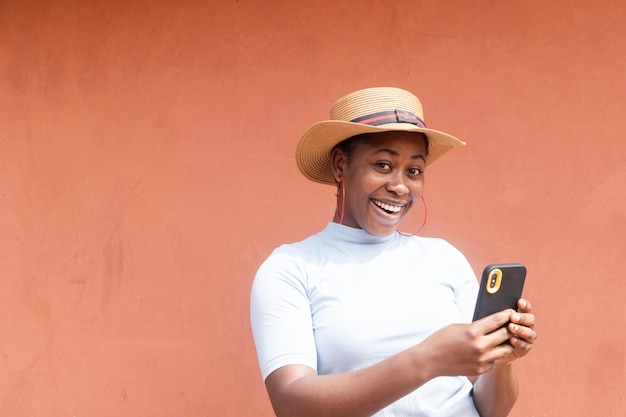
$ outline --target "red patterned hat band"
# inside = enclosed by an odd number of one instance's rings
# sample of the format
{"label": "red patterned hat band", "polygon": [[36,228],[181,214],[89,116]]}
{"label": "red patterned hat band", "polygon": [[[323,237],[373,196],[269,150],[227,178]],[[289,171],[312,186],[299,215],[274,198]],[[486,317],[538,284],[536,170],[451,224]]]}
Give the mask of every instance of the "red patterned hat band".
{"label": "red patterned hat band", "polygon": [[392,123],[410,123],[422,128],[426,128],[425,122],[412,112],[397,109],[395,110],[379,112],[363,116],[350,120],[351,122],[376,126]]}

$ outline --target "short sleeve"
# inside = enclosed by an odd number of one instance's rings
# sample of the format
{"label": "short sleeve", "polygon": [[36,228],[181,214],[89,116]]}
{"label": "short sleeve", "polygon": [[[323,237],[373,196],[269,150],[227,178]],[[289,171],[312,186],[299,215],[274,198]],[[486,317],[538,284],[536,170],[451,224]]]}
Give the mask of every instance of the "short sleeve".
{"label": "short sleeve", "polygon": [[296,364],[305,365],[317,370],[317,358],[309,300],[306,283],[306,272],[301,260],[291,254],[284,246],[275,250],[257,271],[251,290],[250,315],[252,330],[262,375],[264,380],[277,369],[285,365]]}
{"label": "short sleeve", "polygon": [[455,248],[457,259],[454,264],[457,269],[458,276],[461,277],[456,293],[457,304],[459,307],[464,322],[468,323],[472,320],[478,292],[478,283],[475,275],[469,263],[463,254]]}

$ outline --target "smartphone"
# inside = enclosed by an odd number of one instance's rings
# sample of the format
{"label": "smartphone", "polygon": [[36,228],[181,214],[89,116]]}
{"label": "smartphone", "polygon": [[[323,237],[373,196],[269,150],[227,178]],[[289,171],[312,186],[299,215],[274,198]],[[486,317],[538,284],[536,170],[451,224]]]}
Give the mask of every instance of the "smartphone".
{"label": "smartphone", "polygon": [[473,321],[477,320],[492,314],[509,308],[517,310],[517,302],[521,297],[526,275],[526,269],[524,265],[515,263],[508,264],[492,264],[487,266],[484,270],[482,276],[477,300],[474,313]]}

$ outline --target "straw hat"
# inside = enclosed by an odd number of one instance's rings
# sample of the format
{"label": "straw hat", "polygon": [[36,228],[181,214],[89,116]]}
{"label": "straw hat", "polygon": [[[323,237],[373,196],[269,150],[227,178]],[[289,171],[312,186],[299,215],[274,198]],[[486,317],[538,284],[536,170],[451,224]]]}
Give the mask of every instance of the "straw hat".
{"label": "straw hat", "polygon": [[331,163],[331,151],[339,142],[356,135],[389,131],[423,132],[428,138],[429,146],[426,165],[430,164],[456,146],[464,146],[465,142],[443,132],[426,128],[421,102],[416,96],[406,90],[390,87],[380,87],[360,90],[349,94],[336,101],[331,108],[331,120],[319,122],[313,125],[304,133],[297,146],[296,153],[297,166],[306,178],[324,184],[336,185]]}

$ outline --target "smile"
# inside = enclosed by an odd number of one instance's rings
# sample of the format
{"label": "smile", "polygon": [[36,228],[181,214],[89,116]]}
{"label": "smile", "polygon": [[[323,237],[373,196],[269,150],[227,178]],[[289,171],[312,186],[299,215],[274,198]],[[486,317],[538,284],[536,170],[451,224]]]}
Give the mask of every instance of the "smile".
{"label": "smile", "polygon": [[396,205],[383,202],[378,200],[372,199],[371,201],[377,206],[387,212],[392,214],[396,214],[400,212],[402,210],[403,206],[404,205]]}

